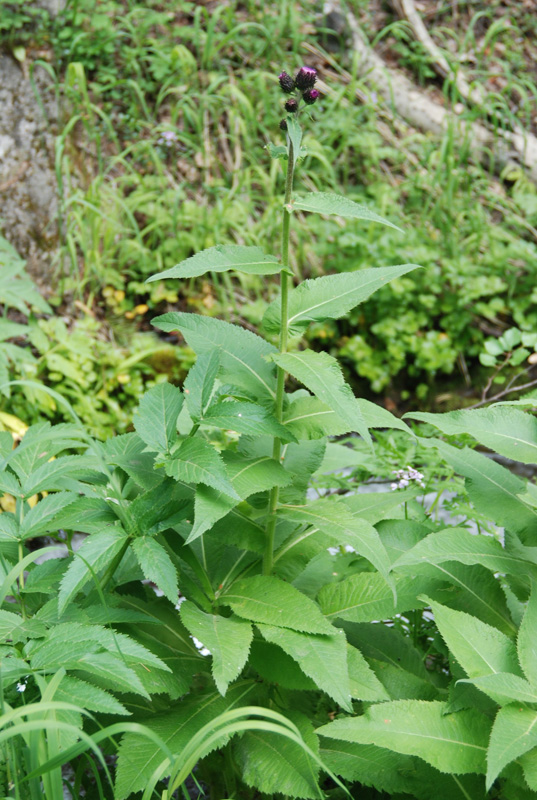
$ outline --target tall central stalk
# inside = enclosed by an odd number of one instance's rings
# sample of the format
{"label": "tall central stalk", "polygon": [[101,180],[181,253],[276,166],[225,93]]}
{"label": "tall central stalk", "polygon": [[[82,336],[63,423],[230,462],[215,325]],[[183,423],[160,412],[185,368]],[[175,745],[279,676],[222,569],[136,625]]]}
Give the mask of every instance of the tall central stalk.
{"label": "tall central stalk", "polygon": [[[289,241],[291,212],[289,207],[291,202],[294,172],[294,153],[292,141],[288,138],[288,153],[282,231],[282,263],[285,267],[289,267]],[[274,486],[271,491],[269,497],[266,545],[263,560],[263,575],[271,575],[273,562],[274,538],[276,523],[276,511],[279,495],[279,486]],[[289,276],[287,271],[281,271],[280,276],[280,286],[281,306],[279,348],[280,353],[286,353],[288,340],[288,308]],[[275,406],[275,415],[278,422],[282,422],[285,378],[285,371],[278,365],[277,370],[277,382]],[[281,440],[275,436],[272,456],[279,464],[281,455]]]}

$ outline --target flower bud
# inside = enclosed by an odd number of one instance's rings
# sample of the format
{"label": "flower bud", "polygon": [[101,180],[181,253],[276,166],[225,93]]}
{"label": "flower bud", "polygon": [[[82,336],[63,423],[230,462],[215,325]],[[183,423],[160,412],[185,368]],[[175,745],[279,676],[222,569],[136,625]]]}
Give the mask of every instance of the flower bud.
{"label": "flower bud", "polygon": [[313,88],[317,79],[317,72],[314,68],[303,66],[297,73],[295,77],[295,86],[301,91]]}
{"label": "flower bud", "polygon": [[314,104],[320,95],[319,91],[315,89],[308,89],[303,92],[303,98],[305,103],[309,105]]}
{"label": "flower bud", "polygon": [[279,124],[280,129],[283,131],[287,131],[287,121],[284,119],[282,119]]}
{"label": "flower bud", "polygon": [[284,107],[287,112],[291,113],[295,113],[298,109],[298,101],[294,98],[289,98],[286,102]]}
{"label": "flower bud", "polygon": [[279,76],[279,83],[281,88],[284,92],[288,94],[295,90],[295,81],[289,74],[284,71],[282,71]]}

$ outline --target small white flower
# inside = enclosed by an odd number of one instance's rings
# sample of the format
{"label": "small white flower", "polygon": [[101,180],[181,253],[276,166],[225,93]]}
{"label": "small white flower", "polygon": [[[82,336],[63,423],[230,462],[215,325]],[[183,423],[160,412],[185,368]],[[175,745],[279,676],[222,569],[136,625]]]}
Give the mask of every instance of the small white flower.
{"label": "small white flower", "polygon": [[17,682],[16,688],[19,693],[23,693],[26,689],[27,687],[27,683],[25,683],[19,682],[18,684]]}

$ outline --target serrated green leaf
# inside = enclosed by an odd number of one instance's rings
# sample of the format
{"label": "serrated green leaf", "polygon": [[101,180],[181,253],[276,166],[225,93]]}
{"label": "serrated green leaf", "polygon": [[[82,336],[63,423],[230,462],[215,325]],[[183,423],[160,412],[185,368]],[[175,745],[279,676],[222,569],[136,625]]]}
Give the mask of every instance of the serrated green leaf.
{"label": "serrated green leaf", "polygon": [[278,646],[294,659],[299,665],[303,672],[315,682],[318,688],[326,693],[347,711],[352,712],[351,691],[347,663],[347,644],[343,631],[335,631],[331,636],[321,636],[257,623],[257,627],[266,640]]}
{"label": "serrated green leaf", "polygon": [[20,484],[16,477],[11,472],[3,471],[0,475],[0,491],[3,493],[7,493],[15,497],[19,497],[22,493]]}
{"label": "serrated green leaf", "polygon": [[210,406],[202,417],[203,424],[235,431],[239,433],[254,435],[268,435],[280,438],[283,442],[296,441],[294,434],[287,428],[281,424],[262,406],[252,403],[233,400],[224,400]]}
{"label": "serrated green leaf", "polygon": [[509,672],[520,675],[515,646],[511,639],[497,629],[464,612],[456,611],[433,601],[429,601],[435,617],[435,621],[439,631],[454,657],[471,679],[498,672]]}
{"label": "serrated green leaf", "polygon": [[229,683],[235,680],[239,675],[247,660],[253,633],[251,624],[246,621],[235,616],[228,618],[218,615],[207,614],[200,610],[194,603],[187,601],[181,605],[181,618],[185,626],[210,652],[212,656],[212,674],[219,692],[224,696],[228,689]]}
{"label": "serrated green leaf", "polygon": [[352,431],[349,423],[343,420],[327,405],[314,396],[301,397],[291,403],[284,413],[283,425],[289,429],[297,439],[318,439],[327,435],[341,435]]}
{"label": "serrated green leaf", "polygon": [[202,483],[228,495],[233,498],[240,499],[233,487],[228,476],[223,459],[213,446],[199,437],[185,439],[164,463],[165,472],[168,476],[187,483]]}
{"label": "serrated green leaf", "polygon": [[490,722],[485,716],[477,712],[466,710],[451,714],[445,714],[445,703],[436,701],[401,700],[377,704],[367,709],[363,716],[337,720],[321,727],[317,732],[323,736],[364,744],[373,744],[404,754],[418,756],[442,772],[460,774],[484,772]]}
{"label": "serrated green leaf", "polygon": [[143,395],[133,421],[137,433],[147,446],[158,452],[168,452],[177,438],[177,419],[183,405],[184,397],[178,388],[168,383],[159,383]]}
{"label": "serrated green leaf", "polygon": [[[197,695],[186,699],[166,712],[145,720],[145,724],[159,736],[174,753],[180,753],[196,733],[205,725],[227,710],[247,703],[255,687],[250,682],[231,687],[224,700],[218,692]],[[164,755],[155,743],[140,735],[129,733],[122,738],[119,750],[115,790],[116,800],[124,800],[132,794],[145,788],[148,781],[163,759]],[[224,736],[213,744],[212,749],[224,745],[228,738]]]}
{"label": "serrated green leaf", "polygon": [[516,461],[527,463],[537,463],[537,419],[533,416],[515,408],[491,406],[485,409],[464,409],[441,414],[410,412],[404,416],[434,425],[444,433],[450,435],[470,434],[480,443],[498,453]]}
{"label": "serrated green leaf", "polygon": [[56,700],[74,703],[79,706],[88,710],[108,714],[114,714],[129,715],[130,713],[119,701],[108,692],[99,687],[70,676],[64,676],[54,696]]}
{"label": "serrated green leaf", "polygon": [[163,593],[166,598],[175,605],[179,594],[176,569],[165,549],[153,538],[148,535],[134,539],[132,543],[132,548],[134,552],[146,579],[152,581]]}
{"label": "serrated green leaf", "polygon": [[343,497],[341,501],[348,507],[355,516],[366,520],[373,524],[379,521],[387,518],[392,519],[397,516],[397,507],[408,502],[418,496],[423,491],[416,487],[408,487],[410,488],[395,491],[375,492],[365,492]]}
{"label": "serrated green leaf", "polygon": [[348,198],[334,193],[320,192],[312,192],[301,198],[296,198],[293,203],[294,209],[312,212],[327,215],[334,215],[342,217],[358,219],[370,222],[374,222],[388,226],[402,232],[402,230],[393,224],[366,207],[358,204]]}
{"label": "serrated green leaf", "polygon": [[88,536],[77,552],[61,582],[59,594],[59,609],[60,615],[67,605],[92,577],[92,571],[97,574],[112,562],[114,557],[119,553],[127,539],[125,532],[116,528]]}
{"label": "serrated green leaf", "polygon": [[[537,638],[535,634],[537,627],[537,582],[533,581],[532,589],[525,613],[520,626],[518,637],[518,659],[527,679],[533,688],[537,688]],[[505,670],[507,671],[516,672],[516,670]]]}
{"label": "serrated green leaf", "polygon": [[521,703],[537,703],[537,690],[532,688],[530,683],[517,675],[510,673],[498,672],[472,679],[460,680],[458,683],[472,684],[483,692],[491,697],[501,705],[506,705],[514,701]]}
{"label": "serrated green leaf", "polygon": [[237,581],[220,599],[222,603],[230,606],[237,615],[252,621],[305,632],[332,635],[335,629],[325,620],[316,604],[292,586],[273,576],[258,576]]}
{"label": "serrated green leaf", "polygon": [[267,682],[292,690],[316,690],[316,685],[311,678],[307,677],[299,667],[297,662],[279,647],[261,639],[253,639],[248,664]]}
{"label": "serrated green leaf", "polygon": [[211,351],[205,352],[198,355],[195,364],[189,371],[183,385],[183,391],[188,411],[192,419],[199,419],[203,414],[210,400],[220,365],[220,351],[216,348]]}
{"label": "serrated green leaf", "polygon": [[351,545],[355,551],[370,561],[379,571],[393,591],[394,583],[389,574],[390,566],[388,555],[377,532],[371,524],[354,516],[344,504],[335,500],[321,499],[303,506],[284,505],[278,509],[278,515],[284,518],[312,525],[323,532],[335,545]]}
{"label": "serrated green leaf", "polygon": [[487,789],[491,787],[497,777],[507,765],[537,745],[537,711],[521,707],[517,705],[509,705],[499,710],[492,728],[487,756],[487,773],[486,777]]}
{"label": "serrated green leaf", "polygon": [[255,398],[274,400],[276,385],[274,366],[263,357],[277,352],[275,347],[260,337],[247,330],[220,320],[189,313],[172,312],[153,319],[155,327],[168,332],[180,331],[189,345],[199,355],[219,348],[221,361],[220,374],[221,378],[253,394]]}
{"label": "serrated green leaf", "polygon": [[44,490],[49,492],[63,489],[76,492],[85,490],[84,485],[79,482],[80,479],[89,480],[98,484],[103,481],[102,475],[97,468],[98,464],[96,459],[87,455],[70,455],[59,457],[38,467],[31,474],[23,483],[21,493],[27,498]]}
{"label": "serrated green leaf", "polygon": [[81,429],[73,425],[65,424],[51,425],[48,421],[30,426],[16,449],[12,451],[6,459],[6,462],[23,483],[40,465],[45,463],[62,451],[72,448],[80,448],[85,435]]}
{"label": "serrated green leaf", "polygon": [[383,685],[378,679],[364,657],[358,649],[350,645],[347,645],[347,659],[350,684],[351,696],[355,699],[366,701],[382,701],[391,699]]}
{"label": "serrated green leaf", "polygon": [[60,511],[70,505],[77,500],[77,496],[71,493],[61,492],[62,493],[50,494],[42,499],[32,508],[28,511],[23,520],[20,529],[20,535],[23,540],[56,529],[55,519]]}
{"label": "serrated green leaf", "polygon": [[[417,268],[413,263],[390,267],[380,267],[330,275],[304,281],[297,287],[290,291],[288,299],[288,330],[293,335],[302,333],[310,323],[330,319],[339,319],[391,281]],[[281,322],[281,299],[277,298],[268,307],[263,318],[262,326],[269,333],[278,333]]]}
{"label": "serrated green leaf", "polygon": [[307,350],[301,352],[274,354],[273,359],[277,365],[296,378],[317,396],[319,400],[330,407],[352,430],[358,432],[367,442],[371,441],[368,429],[356,400],[349,385],[345,382],[338,361],[326,353]]}
{"label": "serrated green leaf", "polygon": [[261,248],[253,246],[231,245],[216,245],[197,253],[169,269],[150,277],[146,282],[172,278],[184,279],[201,276],[209,272],[219,273],[234,270],[248,274],[265,275],[276,274],[282,270],[283,266],[274,256],[265,254]]}

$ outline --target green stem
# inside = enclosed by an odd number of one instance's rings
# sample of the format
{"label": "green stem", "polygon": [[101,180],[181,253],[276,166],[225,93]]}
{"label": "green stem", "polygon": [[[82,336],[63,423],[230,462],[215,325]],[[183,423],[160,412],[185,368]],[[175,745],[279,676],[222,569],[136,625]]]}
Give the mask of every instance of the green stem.
{"label": "green stem", "polygon": [[[292,199],[292,193],[294,173],[294,154],[292,142],[289,138],[282,232],[282,263],[285,267],[289,267],[289,245],[291,212],[289,207]],[[279,487],[275,486],[271,491],[269,496],[268,517],[266,532],[266,546],[263,561],[263,575],[271,575],[273,564],[274,539],[276,524],[276,512],[279,496]],[[280,323],[279,352],[283,353],[287,352],[288,340],[288,310],[289,276],[286,271],[281,271],[280,277],[281,312]],[[283,416],[283,408],[285,377],[285,370],[277,366],[277,381],[275,407],[275,416],[280,423]],[[279,462],[281,454],[281,440],[275,436],[272,457]]]}
{"label": "green stem", "polygon": [[100,585],[101,589],[105,588],[113,576],[115,572],[122,560],[128,549],[131,540],[129,536],[126,540],[121,549],[117,554],[102,577],[100,581]]}

